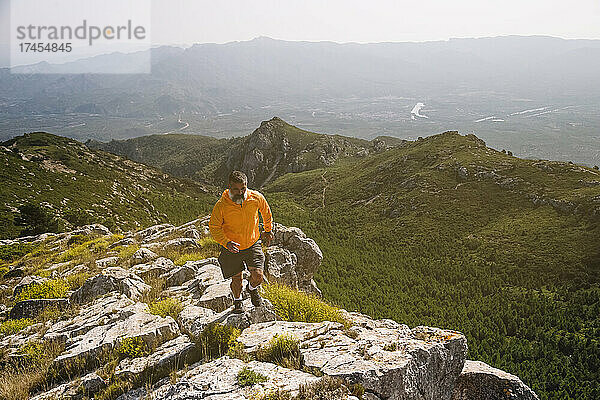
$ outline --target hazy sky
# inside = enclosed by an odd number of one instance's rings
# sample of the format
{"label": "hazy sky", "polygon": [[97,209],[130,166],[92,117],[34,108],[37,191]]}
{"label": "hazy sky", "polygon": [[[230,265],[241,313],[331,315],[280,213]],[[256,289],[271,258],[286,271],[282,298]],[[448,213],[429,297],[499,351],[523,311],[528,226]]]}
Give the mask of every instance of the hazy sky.
{"label": "hazy sky", "polygon": [[445,40],[451,37],[475,37],[509,35],[548,35],[566,38],[589,38],[600,39],[600,0],[504,0],[500,1],[480,0],[431,0],[415,1],[391,0],[369,1],[362,0],[296,1],[206,1],[190,0],[170,1],[154,0],[152,4],[153,26],[153,41],[165,43],[215,42],[220,43],[237,40],[247,40],[262,35],[279,39],[294,40],[351,42],[410,41]]}
{"label": "hazy sky", "polygon": [[[504,0],[500,1],[482,0],[424,0],[420,1],[392,0],[331,0],[327,1],[301,0],[206,1],[202,0],[143,0],[151,7],[151,38],[153,44],[187,44],[209,42],[222,43],[238,40],[249,40],[258,36],[267,36],[278,39],[291,40],[350,42],[413,41],[446,40],[453,37],[478,37],[508,35],[546,35],[567,38],[600,39],[600,0]],[[10,14],[7,0],[0,0],[0,45],[5,53],[11,34],[9,30]],[[39,0],[41,4],[56,3],[59,10],[61,0]],[[69,15],[69,6],[60,12]],[[2,59],[6,56],[0,56],[0,65],[4,64]]]}

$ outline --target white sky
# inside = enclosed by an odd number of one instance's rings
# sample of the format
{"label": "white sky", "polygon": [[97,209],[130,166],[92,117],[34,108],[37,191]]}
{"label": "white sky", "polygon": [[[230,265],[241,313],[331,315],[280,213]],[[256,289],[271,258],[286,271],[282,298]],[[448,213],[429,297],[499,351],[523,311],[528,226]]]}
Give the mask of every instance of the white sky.
{"label": "white sky", "polygon": [[[150,33],[152,44],[190,45],[194,43],[222,43],[239,40],[249,40],[259,36],[268,36],[276,39],[291,40],[350,42],[417,41],[446,40],[450,38],[499,36],[506,35],[545,35],[566,38],[600,39],[600,0],[420,0],[331,0],[327,1],[305,0],[136,0],[147,3],[151,10]],[[10,30],[10,13],[9,0],[0,0],[0,66],[7,65]],[[65,19],[81,20],[70,7],[64,6],[62,10],[59,4],[67,4],[68,0],[39,0],[40,10],[56,4],[54,11]],[[100,43],[91,50],[99,54],[110,51]],[[31,18],[36,14],[36,8],[32,7]],[[49,16],[41,10],[42,18]]]}
{"label": "white sky", "polygon": [[476,37],[510,35],[547,35],[568,38],[581,38],[600,39],[600,0],[424,0],[420,1],[390,0],[332,0],[326,1],[304,0],[207,1],[201,0],[152,0],[152,35],[154,43],[181,43],[210,42],[221,43],[237,40],[248,40],[258,36],[267,36],[278,39],[293,40],[352,42],[413,41],[445,40],[451,37]]}

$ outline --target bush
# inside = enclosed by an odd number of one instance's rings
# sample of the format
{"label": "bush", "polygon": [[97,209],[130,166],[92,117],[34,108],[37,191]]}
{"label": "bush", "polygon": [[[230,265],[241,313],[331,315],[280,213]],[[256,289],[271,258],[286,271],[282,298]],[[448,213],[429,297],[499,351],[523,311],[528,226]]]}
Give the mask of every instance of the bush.
{"label": "bush", "polygon": [[116,348],[117,353],[121,359],[126,358],[133,358],[142,357],[148,355],[151,351],[149,347],[143,339],[139,337],[127,337],[122,339],[119,344]]}
{"label": "bush", "polygon": [[247,367],[243,367],[243,369],[239,371],[236,378],[238,383],[242,386],[251,386],[257,383],[263,382],[269,380],[266,376],[256,372]]}
{"label": "bush", "polygon": [[21,236],[32,235],[48,232],[59,232],[61,228],[59,220],[55,217],[51,215],[51,212],[36,204],[30,203],[26,203],[18,208],[19,213],[15,219],[15,224],[24,227],[23,231],[21,232]]}
{"label": "bush", "polygon": [[31,244],[27,243],[12,243],[14,244],[4,245],[0,246],[0,260],[5,260],[3,261],[11,262],[20,258],[26,254],[32,251],[35,246]]}
{"label": "bush", "polygon": [[179,299],[171,298],[167,298],[165,299],[150,303],[149,306],[150,313],[163,317],[170,316],[175,319],[177,318],[184,307]]}
{"label": "bush", "polygon": [[63,279],[53,279],[42,283],[30,286],[21,291],[15,298],[15,302],[31,299],[40,299],[63,298],[69,289],[69,283]]}
{"label": "bush", "polygon": [[296,290],[288,286],[274,282],[275,283],[263,284],[263,296],[272,303],[276,312],[282,319],[287,321],[308,322],[313,322],[330,321],[343,323],[344,327],[348,327],[352,324],[344,319],[339,309],[323,301],[315,295]]}
{"label": "bush", "polygon": [[275,363],[284,367],[294,369],[302,369],[303,358],[300,352],[298,341],[296,338],[291,335],[285,334],[283,335],[273,337],[265,346],[261,346],[256,352],[256,359],[260,361]]}
{"label": "bush", "polygon": [[28,326],[32,325],[34,322],[32,319],[24,318],[22,319],[8,320],[1,323],[0,326],[0,336],[5,336],[17,333]]}
{"label": "bush", "polygon": [[205,327],[201,334],[197,344],[203,357],[210,359],[216,357],[220,357],[228,352],[229,348],[234,346],[237,338],[242,332],[237,328],[219,323],[212,323]]}

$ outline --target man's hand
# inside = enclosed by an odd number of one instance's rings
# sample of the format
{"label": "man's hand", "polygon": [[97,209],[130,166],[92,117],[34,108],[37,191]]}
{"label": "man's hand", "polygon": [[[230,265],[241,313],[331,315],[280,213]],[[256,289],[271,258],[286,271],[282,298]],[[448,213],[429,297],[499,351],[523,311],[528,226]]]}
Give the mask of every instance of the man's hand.
{"label": "man's hand", "polygon": [[240,252],[239,251],[239,243],[233,241],[229,241],[226,246],[228,250],[234,253]]}
{"label": "man's hand", "polygon": [[271,241],[273,240],[274,236],[272,232],[268,232],[264,231],[262,233],[263,237],[263,241],[267,247],[269,246]]}

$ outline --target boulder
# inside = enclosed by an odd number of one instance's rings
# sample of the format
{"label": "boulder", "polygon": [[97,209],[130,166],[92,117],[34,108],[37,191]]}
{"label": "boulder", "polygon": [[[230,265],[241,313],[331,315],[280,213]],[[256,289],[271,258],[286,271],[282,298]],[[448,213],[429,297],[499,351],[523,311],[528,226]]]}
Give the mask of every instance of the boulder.
{"label": "boulder", "polygon": [[288,250],[277,246],[270,246],[266,249],[265,272],[268,282],[276,282],[298,289],[298,277],[296,272],[297,258],[295,254]]}
{"label": "boulder", "polygon": [[78,304],[86,303],[100,296],[113,291],[123,293],[134,300],[140,299],[143,294],[151,290],[150,286],[144,283],[142,279],[136,275],[120,267],[110,267],[105,269],[99,274],[93,277],[88,278],[81,287],[74,292],[71,296],[71,301]]}
{"label": "boulder", "polygon": [[151,263],[144,263],[135,265],[129,269],[130,272],[139,276],[143,279],[147,279],[151,276],[159,276],[168,272],[175,268],[175,264],[169,259],[164,257],[159,257]]}
{"label": "boulder", "polygon": [[141,247],[143,248],[138,249],[133,255],[131,259],[133,265],[150,262],[158,258],[159,256],[151,250],[147,248]]}
{"label": "boulder", "polygon": [[176,286],[180,285],[189,280],[193,278],[197,270],[186,263],[184,266],[177,267],[162,275],[161,278],[165,279],[166,287]]}
{"label": "boulder", "polygon": [[[138,337],[145,341],[150,347],[158,346],[180,334],[179,328],[175,320],[169,316],[164,318],[157,315],[150,314],[146,303],[134,303],[119,311],[111,318],[95,320],[100,324],[86,331],[75,328],[68,332],[68,338],[65,343],[65,351],[52,362],[59,370],[72,365],[77,365],[78,370],[82,368],[85,369],[96,366],[104,352],[111,351],[125,338],[131,338]],[[83,308],[82,312],[88,315],[89,311]],[[117,302],[122,298],[116,298]]]}
{"label": "boulder", "polygon": [[109,257],[108,257],[100,259],[95,261],[96,266],[101,269],[103,269],[109,267],[116,266],[119,262],[119,257],[113,256]]}
{"label": "boulder", "polygon": [[306,236],[302,230],[296,227],[286,227],[278,223],[273,223],[274,238],[271,244],[288,250],[296,255],[297,264],[295,269],[298,281],[298,286],[302,291],[313,292],[313,285],[310,283],[313,276],[323,259],[323,255],[320,249],[314,240]]}
{"label": "boulder", "polygon": [[231,290],[229,281],[224,281],[212,284],[206,288],[198,301],[198,305],[211,309],[217,312],[221,312],[233,305],[233,295]]}
{"label": "boulder", "polygon": [[516,376],[492,367],[485,363],[480,361],[476,361],[466,360],[463,368],[454,388],[451,400],[502,400],[506,399],[531,400],[539,400],[538,396]]}
{"label": "boulder", "polygon": [[69,300],[64,298],[57,298],[55,299],[30,299],[21,301],[17,303],[11,308],[9,316],[10,319],[34,318],[47,308],[55,308],[61,311],[67,309],[70,305]]}
{"label": "boulder", "polygon": [[189,238],[178,238],[167,241],[164,245],[164,249],[168,250],[185,251],[192,251],[201,249],[201,247],[195,239]]}
{"label": "boulder", "polygon": [[164,343],[160,346],[151,354],[145,357],[127,358],[120,362],[115,371],[115,377],[128,379],[130,381],[136,381],[149,380],[156,381],[161,378],[168,375],[170,371],[179,369],[185,364],[191,364],[199,360],[200,355],[195,346],[186,335],[181,335],[173,339]]}

